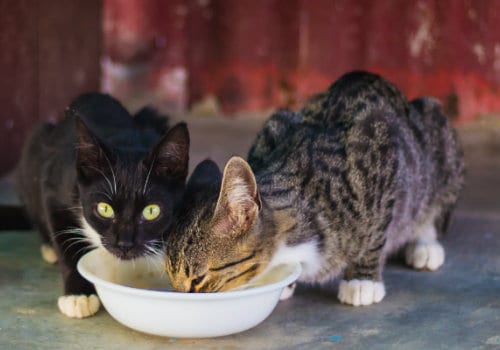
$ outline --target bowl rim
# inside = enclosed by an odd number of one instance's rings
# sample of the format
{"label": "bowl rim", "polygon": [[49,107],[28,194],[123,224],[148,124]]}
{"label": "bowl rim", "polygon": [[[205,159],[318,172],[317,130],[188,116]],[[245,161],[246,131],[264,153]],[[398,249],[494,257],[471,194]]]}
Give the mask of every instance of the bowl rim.
{"label": "bowl rim", "polygon": [[199,293],[192,293],[169,291],[162,291],[145,289],[127,286],[110,282],[97,276],[85,268],[84,261],[96,250],[92,250],[81,257],[77,264],[77,270],[84,278],[95,285],[96,287],[101,286],[119,293],[137,296],[149,297],[163,299],[194,301],[217,300],[224,300],[249,296],[257,295],[280,289],[292,283],[297,280],[302,272],[302,265],[298,262],[292,262],[288,264],[294,266],[293,272],[285,278],[279,281],[272,283],[241,290],[235,290],[219,292]]}

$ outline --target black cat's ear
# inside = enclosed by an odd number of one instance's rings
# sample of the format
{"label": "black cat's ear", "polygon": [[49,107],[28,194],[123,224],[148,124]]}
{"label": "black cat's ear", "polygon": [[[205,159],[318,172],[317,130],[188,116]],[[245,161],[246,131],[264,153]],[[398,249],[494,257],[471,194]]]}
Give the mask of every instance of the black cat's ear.
{"label": "black cat's ear", "polygon": [[80,180],[88,180],[98,176],[102,176],[103,172],[101,169],[108,169],[111,165],[109,157],[107,155],[103,145],[94,137],[84,122],[78,117],[75,120],[76,125],[77,139],[77,173]]}
{"label": "black cat's ear", "polygon": [[195,190],[203,187],[207,185],[216,184],[221,183],[222,179],[222,174],[219,168],[215,162],[210,159],[206,159],[198,164],[193,172],[190,177],[187,185],[187,189]]}
{"label": "black cat's ear", "polygon": [[186,179],[188,171],[189,155],[189,146],[190,142],[188,129],[186,123],[178,123],[168,131],[145,159],[144,162],[147,168],[150,168],[156,176],[166,178],[171,178],[177,181],[184,183]]}
{"label": "black cat's ear", "polygon": [[262,204],[260,198],[255,177],[250,167],[246,161],[239,157],[232,157],[225,166],[220,193],[213,218],[217,234],[226,235],[236,235],[244,233],[250,229],[255,223]]}

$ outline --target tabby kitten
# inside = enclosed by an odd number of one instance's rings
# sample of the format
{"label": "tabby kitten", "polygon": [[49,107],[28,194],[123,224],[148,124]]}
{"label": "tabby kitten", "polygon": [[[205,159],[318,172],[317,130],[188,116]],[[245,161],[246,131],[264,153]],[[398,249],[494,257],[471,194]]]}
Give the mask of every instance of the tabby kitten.
{"label": "tabby kitten", "polygon": [[76,99],[66,110],[64,119],[56,125],[44,124],[34,131],[24,148],[17,172],[17,185],[20,198],[33,222],[40,232],[43,240],[42,254],[48,262],[59,262],[64,282],[64,295],[57,300],[60,311],[67,316],[80,318],[92,315],[99,309],[100,304],[93,285],[81,277],[76,268],[77,260],[86,252],[94,247],[102,246],[119,259],[127,260],[162,253],[162,234],[170,223],[173,211],[182,197],[188,164],[189,135],[185,124],[178,124],[169,131],[166,119],[147,107],[133,117],[112,97],[101,94],[87,94]]}
{"label": "tabby kitten", "polygon": [[444,251],[436,236],[446,230],[451,212],[463,185],[463,168],[462,155],[456,138],[438,101],[431,98],[420,98],[409,103],[393,85],[379,76],[364,72],[353,72],[343,76],[324,93],[318,96],[299,113],[279,112],[271,117],[258,136],[248,156],[250,165],[239,157],[233,157],[226,164],[222,177],[210,162],[203,163],[190,179],[183,204],[174,220],[166,246],[166,269],[176,290],[188,292],[218,292],[237,287],[277,264],[298,261],[304,269],[298,281],[313,282],[326,282],[343,273],[338,295],[341,302],[357,306],[380,302],[385,295],[382,271],[387,255],[406,245],[406,263],[417,269],[437,270],[444,262]]}

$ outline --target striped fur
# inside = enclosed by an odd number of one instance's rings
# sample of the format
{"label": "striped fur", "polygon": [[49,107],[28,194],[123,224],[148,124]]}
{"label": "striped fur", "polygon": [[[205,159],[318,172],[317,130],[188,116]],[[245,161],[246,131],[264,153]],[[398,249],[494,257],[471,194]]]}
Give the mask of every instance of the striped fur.
{"label": "striped fur", "polygon": [[[214,164],[209,165],[214,175],[212,180],[196,186],[184,200],[184,205],[174,223],[167,245],[167,270],[176,288],[185,291],[212,291],[227,290],[245,282],[274,264],[286,260],[300,260],[306,272],[299,279],[309,282],[325,282],[343,273],[342,301],[356,305],[381,301],[385,292],[382,280],[382,268],[387,255],[406,244],[415,245],[426,232],[443,232],[463,184],[463,168],[462,155],[454,133],[438,101],[431,98],[423,98],[408,102],[394,86],[377,75],[363,72],[352,72],[342,77],[325,92],[317,96],[298,113],[281,111],[273,115],[263,127],[249,153],[248,160],[253,172],[244,160],[234,157],[227,163],[222,180]],[[244,193],[254,180],[258,185],[258,193]],[[198,182],[196,171],[191,178],[191,187]],[[428,243],[439,245],[434,236]],[[362,288],[358,297],[353,288]],[[239,202],[227,200],[235,195]],[[367,292],[376,296],[366,298]],[[247,208],[260,208],[254,212]]]}

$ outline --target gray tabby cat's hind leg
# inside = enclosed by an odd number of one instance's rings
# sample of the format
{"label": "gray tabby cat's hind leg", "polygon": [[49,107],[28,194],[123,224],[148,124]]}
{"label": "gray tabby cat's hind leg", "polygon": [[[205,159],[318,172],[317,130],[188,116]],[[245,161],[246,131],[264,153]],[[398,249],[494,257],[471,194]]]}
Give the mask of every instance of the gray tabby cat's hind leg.
{"label": "gray tabby cat's hind leg", "polygon": [[350,265],[345,271],[343,280],[340,283],[338,297],[342,303],[357,306],[365,306],[380,302],[385,297],[385,287],[381,277],[381,272],[382,266],[380,253],[382,249],[373,253],[368,256],[366,256],[359,261]]}
{"label": "gray tabby cat's hind leg", "polygon": [[429,215],[425,221],[417,225],[416,225],[413,239],[406,245],[405,250],[406,263],[410,266],[416,269],[422,269],[434,271],[438,269],[444,262],[445,258],[445,254],[443,246],[437,241],[436,216],[433,212],[433,215]]}

